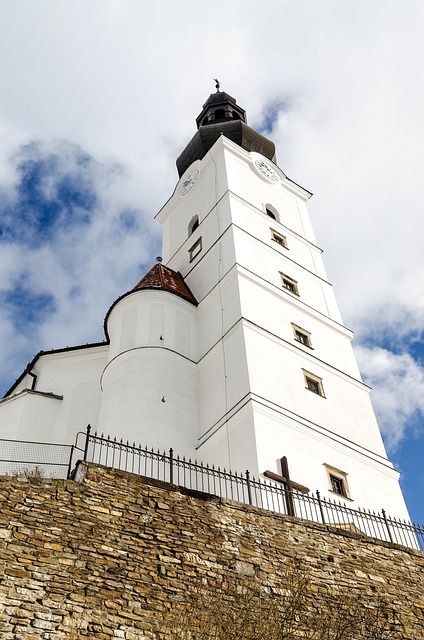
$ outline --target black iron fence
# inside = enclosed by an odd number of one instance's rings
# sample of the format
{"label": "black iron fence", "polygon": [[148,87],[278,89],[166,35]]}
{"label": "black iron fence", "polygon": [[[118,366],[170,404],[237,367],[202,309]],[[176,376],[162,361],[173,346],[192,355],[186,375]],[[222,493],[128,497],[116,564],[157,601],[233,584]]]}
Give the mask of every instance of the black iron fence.
{"label": "black iron fence", "polygon": [[383,509],[379,512],[362,509],[352,509],[340,501],[323,498],[319,492],[305,494],[268,479],[251,477],[248,470],[243,474],[234,473],[202,463],[175,456],[172,448],[168,453],[157,451],[95,434],[91,436],[89,428],[86,434],[79,433],[76,444],[80,450],[84,447],[84,459],[99,464],[120,469],[194,490],[245,503],[285,515],[289,515],[390,542],[403,545],[418,550],[424,550],[424,527],[388,516]]}
{"label": "black iron fence", "polygon": [[78,433],[75,445],[62,445],[47,443],[21,442],[0,439],[0,474],[24,472],[31,473],[37,468],[45,476],[63,478],[69,478],[78,459],[122,470],[189,489],[248,504],[277,513],[332,526],[343,530],[402,545],[419,550],[424,550],[424,527],[388,516],[383,509],[379,512],[350,508],[340,501],[323,498],[319,492],[305,494],[268,479],[251,477],[248,471],[239,474],[174,455],[173,448],[166,453],[91,433],[88,426],[87,433]]}

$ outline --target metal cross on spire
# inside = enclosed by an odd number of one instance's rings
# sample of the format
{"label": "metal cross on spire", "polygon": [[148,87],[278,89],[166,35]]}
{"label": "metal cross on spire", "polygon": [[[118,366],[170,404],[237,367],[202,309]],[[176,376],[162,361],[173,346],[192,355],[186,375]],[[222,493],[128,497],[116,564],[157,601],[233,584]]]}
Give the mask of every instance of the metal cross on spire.
{"label": "metal cross on spire", "polygon": [[220,82],[218,79],[214,78],[213,80],[215,81],[216,85],[215,85],[217,92],[219,92],[221,83]]}

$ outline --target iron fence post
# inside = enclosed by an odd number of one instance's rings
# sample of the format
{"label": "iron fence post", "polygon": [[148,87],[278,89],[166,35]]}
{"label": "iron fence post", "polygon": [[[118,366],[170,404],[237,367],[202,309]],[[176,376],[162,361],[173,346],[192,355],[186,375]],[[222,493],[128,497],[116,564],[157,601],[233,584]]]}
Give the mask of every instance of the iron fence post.
{"label": "iron fence post", "polygon": [[394,542],[392,536],[388,521],[386,515],[386,513],[384,509],[382,509],[382,513],[383,517],[388,533],[390,542],[392,543]]}
{"label": "iron fence post", "polygon": [[169,453],[170,471],[170,484],[173,484],[173,448],[170,448]]}
{"label": "iron fence post", "polygon": [[70,479],[71,474],[72,462],[74,450],[74,445],[72,445],[71,448],[67,472],[67,479]]}
{"label": "iron fence post", "polygon": [[253,504],[252,499],[251,489],[250,480],[250,474],[248,470],[246,470],[245,475],[246,475],[246,479],[247,489],[248,495],[249,505],[252,505]]}
{"label": "iron fence post", "polygon": [[86,431],[86,438],[84,451],[84,455],[83,460],[85,461],[87,460],[89,441],[91,429],[91,425],[88,425]]}
{"label": "iron fence post", "polygon": [[321,499],[319,490],[316,491],[317,499],[323,524],[326,524],[323,507]]}

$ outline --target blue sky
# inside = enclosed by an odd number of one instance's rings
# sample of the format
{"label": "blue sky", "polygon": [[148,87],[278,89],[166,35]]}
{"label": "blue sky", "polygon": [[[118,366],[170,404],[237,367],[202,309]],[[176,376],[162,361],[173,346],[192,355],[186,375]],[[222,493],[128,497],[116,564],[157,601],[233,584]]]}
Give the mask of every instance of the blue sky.
{"label": "blue sky", "polygon": [[355,349],[363,377],[373,388],[372,398],[390,456],[400,470],[412,519],[423,522],[424,386],[423,312],[424,308],[423,207],[421,198],[424,88],[417,80],[416,64],[424,55],[420,26],[424,18],[424,9],[418,2],[387,0],[343,2],[336,0],[273,0],[265,5],[254,0],[216,1],[207,21],[186,1],[159,0],[154,7],[136,0],[42,0],[5,0],[0,7],[0,141],[0,388],[4,393],[37,351],[102,340],[103,316],[113,300],[136,283],[160,253],[160,228],[153,218],[172,192],[177,179],[175,159],[194,132],[195,120],[217,77],[247,112],[250,126],[263,130],[276,142],[278,164],[287,175],[315,194],[308,205],[319,245],[325,250],[324,259],[346,325],[355,331]]}

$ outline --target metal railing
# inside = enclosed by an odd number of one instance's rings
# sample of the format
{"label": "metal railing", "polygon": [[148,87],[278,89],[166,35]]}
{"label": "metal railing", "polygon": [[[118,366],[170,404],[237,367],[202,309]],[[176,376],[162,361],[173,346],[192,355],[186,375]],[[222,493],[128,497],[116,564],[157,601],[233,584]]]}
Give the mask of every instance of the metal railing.
{"label": "metal railing", "polygon": [[[173,448],[164,453],[112,438],[91,434],[89,427],[86,433],[78,433],[75,448],[84,451],[84,460],[119,469],[193,490],[248,504],[284,515],[292,515],[299,518],[335,527],[339,529],[424,551],[424,527],[402,520],[389,517],[383,509],[379,512],[362,509],[352,509],[340,501],[322,498],[319,492],[305,494],[271,480],[251,477],[248,470],[243,474],[230,472],[213,466],[174,455]],[[83,438],[83,446],[78,446]]]}
{"label": "metal railing", "polygon": [[0,439],[0,475],[26,475],[30,477],[38,474],[41,477],[49,477],[65,479],[69,478],[74,464],[74,453],[76,459],[77,447],[74,445]]}
{"label": "metal railing", "polygon": [[389,517],[384,510],[377,512],[361,509],[352,509],[342,502],[321,497],[319,492],[305,494],[268,479],[251,477],[249,472],[236,473],[174,455],[173,449],[163,453],[94,433],[88,427],[86,432],[77,433],[75,445],[69,445],[0,439],[0,475],[13,474],[33,475],[38,474],[42,477],[71,478],[73,469],[78,458],[90,462],[125,471],[195,491],[248,504],[283,515],[288,515],[419,550],[424,550],[424,526]]}

